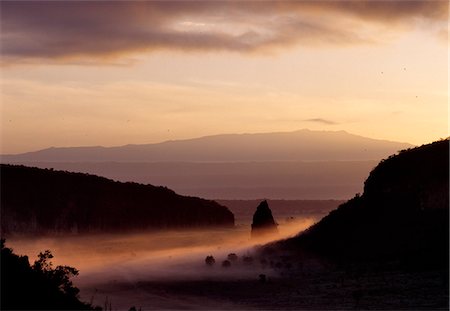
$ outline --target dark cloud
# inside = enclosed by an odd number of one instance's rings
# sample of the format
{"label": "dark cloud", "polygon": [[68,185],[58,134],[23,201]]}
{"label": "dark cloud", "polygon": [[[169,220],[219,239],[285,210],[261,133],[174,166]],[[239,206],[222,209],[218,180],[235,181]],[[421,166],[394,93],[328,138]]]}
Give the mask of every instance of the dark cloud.
{"label": "dark cloud", "polygon": [[313,119],[309,119],[303,120],[309,122],[319,123],[327,125],[336,125],[340,123],[338,123],[333,121],[320,118],[311,118]]}
{"label": "dark cloud", "polygon": [[50,59],[116,56],[127,53],[165,49],[192,51],[214,51],[257,52],[274,50],[298,44],[311,45],[338,44],[351,44],[374,41],[363,31],[359,32],[357,27],[348,26],[381,25],[411,25],[416,19],[437,22],[447,21],[448,3],[444,1],[337,1],[264,1],[260,2],[212,1],[197,2],[193,1],[160,1],[156,2],[134,1],[82,1],[20,2],[6,1],[1,2],[1,51],[3,59],[8,62],[35,59]]}

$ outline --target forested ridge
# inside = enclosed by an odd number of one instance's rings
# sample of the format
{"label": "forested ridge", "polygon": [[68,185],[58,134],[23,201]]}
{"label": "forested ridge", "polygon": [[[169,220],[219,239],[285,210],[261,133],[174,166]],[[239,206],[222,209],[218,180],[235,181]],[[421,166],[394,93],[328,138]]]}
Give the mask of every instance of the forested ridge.
{"label": "forested ridge", "polygon": [[94,175],[3,164],[0,166],[1,174],[1,234],[22,233],[61,233],[68,232],[77,233],[114,232],[149,229],[193,227],[216,226],[234,226],[234,215],[225,207],[213,201],[192,197],[182,196],[167,188],[128,182],[124,183],[111,180]]}

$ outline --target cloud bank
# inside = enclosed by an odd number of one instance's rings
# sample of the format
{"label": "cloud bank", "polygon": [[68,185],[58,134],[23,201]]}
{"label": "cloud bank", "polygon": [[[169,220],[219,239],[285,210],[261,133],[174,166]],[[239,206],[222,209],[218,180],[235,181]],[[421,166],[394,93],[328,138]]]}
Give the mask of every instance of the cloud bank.
{"label": "cloud bank", "polygon": [[148,52],[157,50],[194,51],[226,51],[242,53],[270,53],[296,45],[312,46],[343,45],[372,42],[382,39],[384,30],[395,31],[405,30],[418,23],[435,24],[442,29],[447,26],[448,6],[447,1],[366,1],[255,1],[242,2],[230,1],[162,1],[156,2],[134,1],[99,1],[1,2],[1,52],[4,62],[21,62],[46,59],[90,59],[115,58],[126,54]]}
{"label": "cloud bank", "polygon": [[339,123],[330,120],[319,118],[312,118],[314,119],[309,119],[303,120],[309,122],[318,123],[326,125],[336,125]]}

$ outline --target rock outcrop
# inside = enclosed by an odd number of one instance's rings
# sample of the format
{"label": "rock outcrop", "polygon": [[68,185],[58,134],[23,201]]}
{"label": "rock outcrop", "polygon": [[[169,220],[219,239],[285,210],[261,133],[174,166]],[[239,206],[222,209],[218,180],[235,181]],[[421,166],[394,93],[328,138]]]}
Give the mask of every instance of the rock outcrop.
{"label": "rock outcrop", "polygon": [[252,230],[251,233],[253,238],[255,237],[271,233],[278,233],[277,224],[274,219],[271,211],[266,200],[263,200],[259,205],[256,211],[253,216],[253,221],[251,226]]}

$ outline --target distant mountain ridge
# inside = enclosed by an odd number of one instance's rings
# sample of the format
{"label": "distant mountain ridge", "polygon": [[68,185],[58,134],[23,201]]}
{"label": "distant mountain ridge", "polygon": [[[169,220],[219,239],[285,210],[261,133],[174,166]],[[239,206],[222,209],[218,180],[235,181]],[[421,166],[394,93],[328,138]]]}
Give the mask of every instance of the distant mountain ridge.
{"label": "distant mountain ridge", "polygon": [[159,143],[136,145],[129,145],[114,147],[54,147],[33,152],[11,155],[1,155],[1,163],[42,162],[103,162],[107,161],[118,162],[236,162],[259,161],[319,161],[378,160],[400,150],[412,147],[412,144],[373,139],[351,134],[344,131],[313,131],[304,129],[299,131],[289,132],[263,133],[251,134],[227,134],[201,137],[192,139],[169,141]]}

